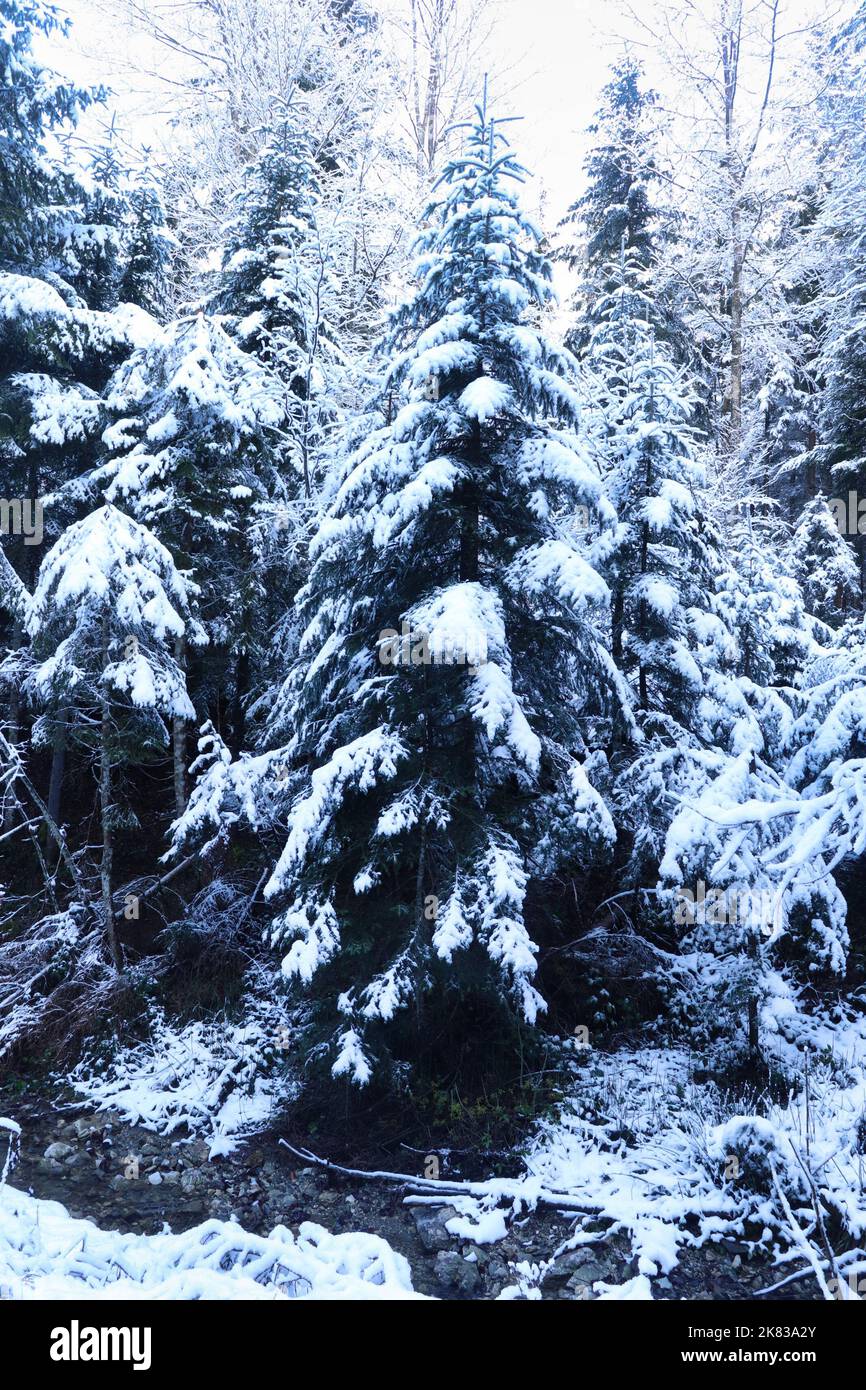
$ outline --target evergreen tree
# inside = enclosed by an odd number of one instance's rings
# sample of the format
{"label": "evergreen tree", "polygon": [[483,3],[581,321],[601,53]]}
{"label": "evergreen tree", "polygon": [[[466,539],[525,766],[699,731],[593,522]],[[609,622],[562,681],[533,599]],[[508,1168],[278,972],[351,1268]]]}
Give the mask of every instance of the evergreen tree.
{"label": "evergreen tree", "polygon": [[310,136],[299,124],[294,110],[280,105],[271,123],[262,133],[262,150],[247,170],[227,236],[222,271],[209,307],[227,316],[230,329],[239,346],[256,357],[274,373],[284,387],[288,427],[288,466],[302,472],[307,493],[311,491],[311,471],[328,414],[333,412],[333,399],[329,400],[322,363],[334,357],[326,314],[332,279],[316,225],[316,210],[320,195]]}
{"label": "evergreen tree", "polygon": [[105,311],[114,309],[118,305],[125,260],[126,223],[130,212],[126,189],[127,175],[122,166],[113,139],[109,139],[91,152],[88,166],[81,174],[80,216],[71,237],[71,250],[74,255],[75,269],[70,281],[89,308]]}
{"label": "evergreen tree", "polygon": [[63,710],[68,737],[84,747],[97,764],[102,841],[100,870],[101,900],[106,939],[116,968],[122,967],[122,951],[116,934],[113,898],[113,865],[117,829],[124,823],[114,771],[132,762],[141,763],[160,755],[168,742],[166,719],[194,717],[183,674],[171,655],[171,646],[185,635],[190,624],[187,588],[167,551],[150,532],[108,505],[69,527],[43,561],[26,620],[31,644],[26,689],[34,702],[52,712]]}
{"label": "evergreen tree", "polygon": [[611,651],[615,662],[635,685],[638,709],[663,715],[675,712],[684,726],[694,725],[695,716],[689,713],[702,691],[702,675],[690,652],[689,611],[703,602],[710,577],[707,549],[697,525],[697,494],[705,479],[696,455],[696,435],[691,423],[695,403],[682,376],[653,332],[653,300],[640,285],[643,278],[640,257],[623,249],[618,267],[609,271],[613,287],[597,304],[598,321],[590,336],[584,361],[589,436],[600,462],[607,490],[620,522],[604,568],[613,594]]}
{"label": "evergreen tree", "polygon": [[312,572],[297,604],[305,628],[299,661],[284,690],[283,724],[294,731],[289,746],[259,762],[260,794],[252,795],[255,768],[242,762],[231,777],[222,765],[196,789],[177,839],[220,822],[240,796],[241,818],[267,818],[268,798],[280,797],[274,758],[285,758],[288,835],[265,895],[284,906],[273,922],[271,940],[288,944],[285,975],[318,985],[320,1027],[337,1027],[323,1043],[334,1073],[364,1085],[382,1056],[435,1068],[458,1064],[439,1023],[458,1006],[482,1065],[495,1056],[496,1017],[534,1022],[545,1005],[533,982],[538,946],[531,924],[556,911],[555,876],[604,852],[615,837],[610,817],[583,764],[587,723],[623,698],[602,641],[608,591],[573,527],[576,508],[604,527],[613,519],[598,480],[571,431],[578,414],[569,358],[550,346],[531,325],[530,310],[548,299],[550,272],[511,187],[524,176],[486,104],[479,107],[464,156],[449,162],[419,244],[418,289],[395,314],[387,341],[390,418],[342,462],[332,502],[312,547]]}
{"label": "evergreen tree", "polygon": [[[67,145],[76,119],[99,95],[63,81],[38,63],[33,53],[33,39],[66,32],[58,11],[37,1],[0,0],[0,281],[0,459],[4,496],[27,510],[39,523],[5,541],[8,559],[27,589],[35,583],[42,540],[56,538],[75,513],[75,502],[57,500],[61,491],[92,467],[104,418],[99,396],[112,370],[133,346],[147,341],[155,327],[145,315],[128,308],[115,310],[122,199],[100,176],[117,183],[110,154],[91,175],[71,165]],[[13,612],[0,628],[0,642],[18,651],[26,641],[19,615]],[[12,681],[5,712],[15,738],[21,717],[19,687]]]}
{"label": "evergreen tree", "polygon": [[810,613],[832,628],[839,628],[860,604],[860,572],[854,550],[840,531],[838,521],[824,496],[820,494],[805,505],[789,547],[789,561],[793,575],[801,587],[806,607]]}
{"label": "evergreen tree", "polygon": [[814,647],[802,591],[785,550],[779,543],[780,519],[776,508],[749,502],[734,518],[726,517],[724,542],[715,546],[715,606],[735,640],[735,655],[730,668],[739,681],[756,688],[793,686]]}
{"label": "evergreen tree", "polygon": [[76,120],[98,94],[61,80],[40,66],[33,54],[33,38],[66,31],[69,23],[57,8],[37,0],[0,0],[0,87],[5,95],[0,106],[0,225],[2,229],[0,268],[28,274],[47,268],[64,250],[64,224],[69,214],[57,166],[47,159],[46,140],[51,133]]}
{"label": "evergreen tree", "polygon": [[[170,276],[177,241],[168,226],[160,188],[148,168],[143,168],[138,174],[129,196],[129,212],[125,251],[125,264],[119,288],[119,300],[140,306],[160,322],[165,322],[170,316],[171,295]],[[150,152],[144,151],[145,161]]]}
{"label": "evergreen tree", "polygon": [[762,414],[753,431],[751,447],[757,456],[763,456],[766,485],[772,496],[781,498],[787,510],[798,509],[817,491],[816,447],[820,398],[819,358],[825,323],[821,265],[826,253],[820,228],[821,190],[817,187],[805,190],[800,202],[785,215],[773,254],[780,263],[793,266],[793,274],[782,284],[781,311],[766,331],[764,381],[758,396]]}
{"label": "evergreen tree", "polygon": [[197,587],[196,614],[208,635],[210,646],[204,696],[215,717],[229,724],[236,750],[242,745],[246,702],[266,633],[271,601],[281,594],[268,595],[268,586],[280,580],[279,570],[268,571],[269,541],[288,493],[278,468],[274,437],[284,418],[274,380],[253,358],[238,348],[214,319],[200,315],[170,324],[149,346],[132,355],[114,376],[105,399],[113,421],[103,435],[110,457],[89,475],[89,488],[101,487],[109,501],[121,503],[168,548],[180,570],[193,576]]}
{"label": "evergreen tree", "polygon": [[[843,495],[848,489],[862,490],[866,473],[866,243],[866,104],[863,93],[866,70],[866,6],[862,6],[832,45],[826,102],[826,115],[832,147],[827,156],[829,186],[820,217],[824,266],[824,291],[821,304],[824,323],[818,366],[822,383],[818,427],[819,442],[811,459],[819,485]],[[858,534],[852,538],[862,570],[866,559],[863,540]]]}
{"label": "evergreen tree", "polygon": [[[575,303],[577,319],[568,336],[568,345],[581,356],[600,317],[605,296],[616,288],[616,271],[623,248],[639,278],[648,274],[658,254],[661,233],[659,212],[653,201],[652,189],[658,173],[652,138],[652,118],[657,96],[642,85],[642,68],[630,55],[616,64],[602,94],[600,107],[589,131],[593,144],[586,162],[587,191],[569,208],[562,225],[563,246],[559,256],[581,279]],[[656,308],[661,326],[661,306]]]}

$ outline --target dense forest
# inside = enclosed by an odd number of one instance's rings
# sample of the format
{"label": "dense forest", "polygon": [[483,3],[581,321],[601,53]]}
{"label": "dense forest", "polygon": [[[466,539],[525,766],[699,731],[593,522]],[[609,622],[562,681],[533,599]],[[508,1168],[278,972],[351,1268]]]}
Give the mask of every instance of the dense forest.
{"label": "dense forest", "polygon": [[[74,1104],[226,1164],[263,1134],[280,1132],[313,1183],[319,1157],[404,1178],[453,1206],[443,1241],[418,1226],[442,1293],[478,1297],[658,1297],[717,1238],[761,1272],[738,1296],[773,1286],[801,1297],[858,1298],[866,1285],[866,871],[866,352],[866,6],[790,14],[783,0],[664,0],[611,12],[630,39],[598,55],[596,110],[562,218],[536,226],[537,195],[520,155],[519,97],[499,64],[494,0],[301,0],[201,0],[177,10],[119,0],[131,30],[172,62],[172,146],[158,153],[112,113],[112,94],[53,72],[69,21],[44,0],[0,0],[0,1110],[10,1172],[33,1112]],[[296,1243],[260,1194],[221,1278],[245,1287],[244,1250],[259,1251],[260,1281],[295,1292],[325,1279],[412,1291],[409,1264],[382,1239],[325,1223]],[[20,1230],[37,1197],[0,1186],[0,1275],[81,1280],[58,1252],[24,1268]],[[514,1213],[571,1212],[568,1233],[493,1272]],[[72,1147],[59,1133],[38,1164],[44,1179],[69,1184]],[[376,1240],[350,1279],[329,1244]],[[162,1245],[147,1276],[164,1289],[183,1250]],[[624,1239],[617,1277],[598,1255]]]}

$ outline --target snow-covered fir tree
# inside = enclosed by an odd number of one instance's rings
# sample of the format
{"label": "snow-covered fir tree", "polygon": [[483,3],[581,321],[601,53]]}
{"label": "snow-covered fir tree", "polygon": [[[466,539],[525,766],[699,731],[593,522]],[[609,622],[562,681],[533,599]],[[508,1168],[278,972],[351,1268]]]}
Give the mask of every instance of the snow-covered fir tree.
{"label": "snow-covered fir tree", "polygon": [[816,634],[812,632],[800,582],[794,572],[784,540],[779,510],[749,503],[735,519],[728,518],[724,545],[718,547],[715,586],[715,605],[737,643],[733,669],[739,682],[753,688],[792,687],[813,650]]}
{"label": "snow-covered fir tree", "polygon": [[[418,289],[395,314],[385,349],[391,418],[342,462],[335,495],[312,546],[312,573],[297,602],[305,626],[300,659],[285,686],[283,723],[294,732],[284,754],[288,769],[287,838],[265,893],[276,909],[270,940],[284,948],[287,977],[314,986],[333,1076],[363,1084],[390,1059],[427,1065],[450,1046],[439,1032],[443,1019],[458,1009],[480,1055],[495,1056],[483,1036],[509,1028],[508,1017],[533,1024],[545,1007],[535,983],[538,943],[533,924],[556,907],[555,875],[607,851],[615,836],[602,796],[592,786],[583,729],[627,698],[602,643],[608,589],[583,549],[574,521],[578,508],[603,528],[614,519],[599,482],[572,429],[578,414],[571,363],[532,327],[531,309],[549,299],[550,268],[537,249],[537,233],[519,210],[515,186],[524,177],[485,101],[468,133],[465,154],[448,164],[430,213],[430,230],[419,238]],[[253,769],[241,764],[232,783],[222,766],[196,789],[178,838],[230,811]]]}
{"label": "snow-covered fir tree", "polygon": [[[43,540],[55,539],[75,513],[75,505],[60,501],[59,493],[94,465],[104,414],[99,396],[114,367],[135,347],[150,340],[156,327],[145,313],[117,302],[117,274],[124,200],[99,180],[107,169],[81,170],[63,154],[76,118],[99,96],[62,80],[39,63],[33,53],[34,39],[64,32],[67,27],[54,7],[4,0],[0,9],[0,152],[0,464],[3,496],[22,509],[26,524],[4,540],[8,561],[28,589],[34,586]],[[7,668],[4,707],[14,737],[21,712],[13,661]],[[0,620],[0,642],[18,651],[26,641],[18,613]]]}
{"label": "snow-covered fir tree", "polygon": [[[600,318],[606,295],[616,288],[616,272],[622,248],[639,276],[647,276],[657,256],[663,236],[662,217],[653,197],[659,174],[653,134],[657,95],[644,84],[642,67],[629,55],[614,65],[593,123],[589,126],[590,148],[585,167],[587,189],[569,209],[560,227],[560,257],[581,279],[574,303],[575,318],[567,337],[569,348],[582,355]],[[657,330],[663,326],[662,305],[653,302]]]}
{"label": "snow-covered fir tree", "polygon": [[[230,693],[226,718],[237,750],[243,743],[245,707],[272,610],[282,591],[278,555],[273,570],[267,568],[274,535],[286,517],[290,489],[279,469],[277,433],[285,420],[277,381],[255,358],[241,350],[213,317],[202,314],[169,324],[149,346],[130,356],[112,379],[105,400],[113,421],[102,436],[110,457],[87,478],[88,490],[97,488],[149,528],[168,549],[180,570],[194,578],[197,589],[195,611],[210,639],[208,662],[222,662],[224,673],[210,672]],[[213,685],[205,691],[208,702],[214,702]]]}
{"label": "snow-covered fir tree", "polygon": [[[177,242],[168,225],[161,188],[146,164],[137,174],[128,197],[128,212],[125,247],[125,264],[118,292],[120,301],[139,305],[161,323],[169,318],[172,299],[171,273]],[[147,160],[150,151],[145,150],[142,157]]]}
{"label": "snow-covered fir tree", "polygon": [[635,684],[637,704],[644,713],[677,711],[685,724],[702,687],[701,674],[689,650],[687,611],[694,606],[709,578],[706,552],[697,523],[697,491],[705,481],[695,450],[694,401],[682,376],[653,332],[653,300],[640,286],[641,258],[628,252],[623,241],[619,265],[607,269],[612,286],[595,307],[598,321],[587,346],[583,372],[590,400],[588,411],[590,435],[600,457],[607,490],[619,518],[619,529],[607,563],[613,596],[611,649],[614,660]]}
{"label": "snow-covered fir tree", "polygon": [[270,124],[260,132],[261,151],[247,170],[228,231],[219,281],[209,307],[228,316],[233,337],[244,350],[253,354],[273,372],[284,388],[287,431],[286,465],[301,472],[308,495],[312,489],[311,469],[333,402],[326,399],[323,363],[336,351],[329,341],[328,304],[333,295],[332,268],[315,219],[320,194],[311,136],[292,107],[277,103]]}
{"label": "snow-covered fir tree", "polygon": [[43,561],[25,622],[31,645],[26,690],[38,708],[64,712],[67,737],[86,750],[97,768],[101,830],[100,896],[107,943],[116,968],[122,967],[122,953],[116,930],[116,906],[113,901],[113,866],[118,829],[133,831],[134,825],[124,813],[116,775],[119,768],[163,755],[169,740],[167,720],[194,718],[194,710],[187,693],[184,675],[172,656],[175,642],[187,635],[199,641],[202,635],[190,621],[188,588],[168,552],[148,530],[108,504],[67,529]]}
{"label": "snow-covered fir tree", "polygon": [[[864,408],[866,373],[866,241],[864,237],[866,149],[864,130],[866,55],[866,7],[861,6],[832,44],[826,101],[831,146],[827,156],[829,184],[819,219],[819,252],[823,259],[823,291],[820,308],[825,323],[817,365],[822,381],[818,415],[818,442],[812,457],[819,485],[836,497],[847,497],[848,490],[862,488],[866,458],[866,412]],[[851,537],[862,571],[866,557],[862,537],[857,530]]]}
{"label": "snow-covered fir tree", "polygon": [[805,505],[789,545],[789,560],[792,573],[801,588],[807,610],[830,627],[839,628],[860,604],[860,570],[854,550],[840,529],[841,514],[834,513],[824,495],[820,494]]}
{"label": "snow-covered fir tree", "polygon": [[69,28],[56,7],[33,0],[2,0],[0,7],[0,82],[6,95],[0,111],[0,165],[3,191],[2,212],[3,237],[0,267],[26,273],[48,266],[57,256],[64,239],[63,224],[68,212],[59,171],[46,157],[48,135],[76,119],[98,95],[48,73],[33,55],[34,38]]}

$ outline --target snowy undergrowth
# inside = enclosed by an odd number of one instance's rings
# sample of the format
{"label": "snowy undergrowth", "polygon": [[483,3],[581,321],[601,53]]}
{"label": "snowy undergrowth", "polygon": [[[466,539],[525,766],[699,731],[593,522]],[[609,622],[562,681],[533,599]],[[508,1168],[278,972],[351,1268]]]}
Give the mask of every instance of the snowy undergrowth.
{"label": "snowy undergrowth", "polygon": [[677,1049],[625,1051],[589,1059],[555,1119],[542,1121],[527,1153],[528,1180],[585,1201],[590,1214],[569,1245],[596,1242],[620,1230],[629,1234],[639,1273],[651,1279],[672,1271],[684,1246],[699,1247],[721,1236],[733,1236],[763,1251],[789,1273],[815,1263],[829,1281],[834,1271],[826,1240],[845,1280],[866,1270],[866,1259],[860,1249],[866,1229],[866,1030],[862,1021],[828,1033],[823,1053],[807,1060],[785,1103],[725,1095],[713,1082],[694,1083],[695,1056]]}
{"label": "snowy undergrowth", "polygon": [[[594,1284],[596,1298],[652,1298],[652,1281],[670,1274],[686,1248],[699,1249],[724,1237],[736,1240],[740,1248],[763,1254],[778,1270],[769,1272],[765,1288],[808,1276],[826,1298],[863,1297],[866,1283],[866,1020],[814,1029],[824,1049],[801,1058],[801,1070],[782,1104],[765,1095],[726,1094],[712,1081],[697,1083],[692,1079],[698,1059],[686,1050],[649,1048],[585,1055],[558,1113],[540,1122],[527,1148],[525,1177],[452,1187],[447,1198],[459,1213],[448,1229],[481,1242],[502,1238],[509,1220],[543,1203],[575,1216],[574,1234],[540,1263],[515,1265],[516,1282],[503,1291],[501,1298],[535,1298],[555,1259],[566,1251],[608,1242],[613,1235],[628,1237],[637,1273],[622,1285]],[[426,1194],[411,1201],[436,1201],[431,1183]]]}
{"label": "snowy undergrowth", "polygon": [[147,1040],[126,1046],[114,1054],[108,1066],[95,1055],[85,1058],[68,1078],[82,1105],[117,1114],[129,1123],[141,1125],[163,1135],[176,1134],[204,1139],[210,1146],[210,1158],[231,1153],[243,1139],[265,1126],[279,1103],[291,1097],[293,1085],[285,1064],[291,1032],[279,1005],[263,999],[247,999],[243,1025],[220,1018],[177,1025],[168,1020],[163,1010],[155,1006],[150,1014]]}
{"label": "snowy undergrowth", "polygon": [[6,1297],[59,1300],[84,1298],[190,1300],[213,1299],[407,1299],[423,1297],[413,1291],[408,1262],[378,1236],[362,1233],[331,1234],[313,1222],[301,1224],[297,1237],[280,1225],[265,1238],[251,1234],[232,1221],[210,1220],[181,1234],[138,1235],[102,1230],[88,1220],[73,1218],[59,1203],[37,1199],[0,1184],[0,1287]]}

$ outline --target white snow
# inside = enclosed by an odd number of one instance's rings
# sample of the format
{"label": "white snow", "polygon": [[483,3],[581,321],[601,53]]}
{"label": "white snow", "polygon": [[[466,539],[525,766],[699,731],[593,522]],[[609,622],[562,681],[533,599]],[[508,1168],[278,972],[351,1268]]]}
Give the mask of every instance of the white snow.
{"label": "white snow", "polygon": [[488,377],[479,377],[466,387],[459,398],[460,408],[467,417],[483,424],[508,411],[512,401],[512,391],[508,386]]}
{"label": "white snow", "polygon": [[140,1299],[209,1300],[305,1298],[335,1300],[409,1299],[423,1297],[413,1291],[408,1262],[379,1236],[360,1233],[333,1234],[310,1222],[301,1223],[297,1235],[279,1225],[266,1237],[256,1236],[232,1221],[209,1220],[181,1234],[140,1235],[102,1230],[90,1221],[71,1217],[60,1203],[34,1198],[4,1184],[0,1186],[0,1285],[8,1298],[24,1300]]}

